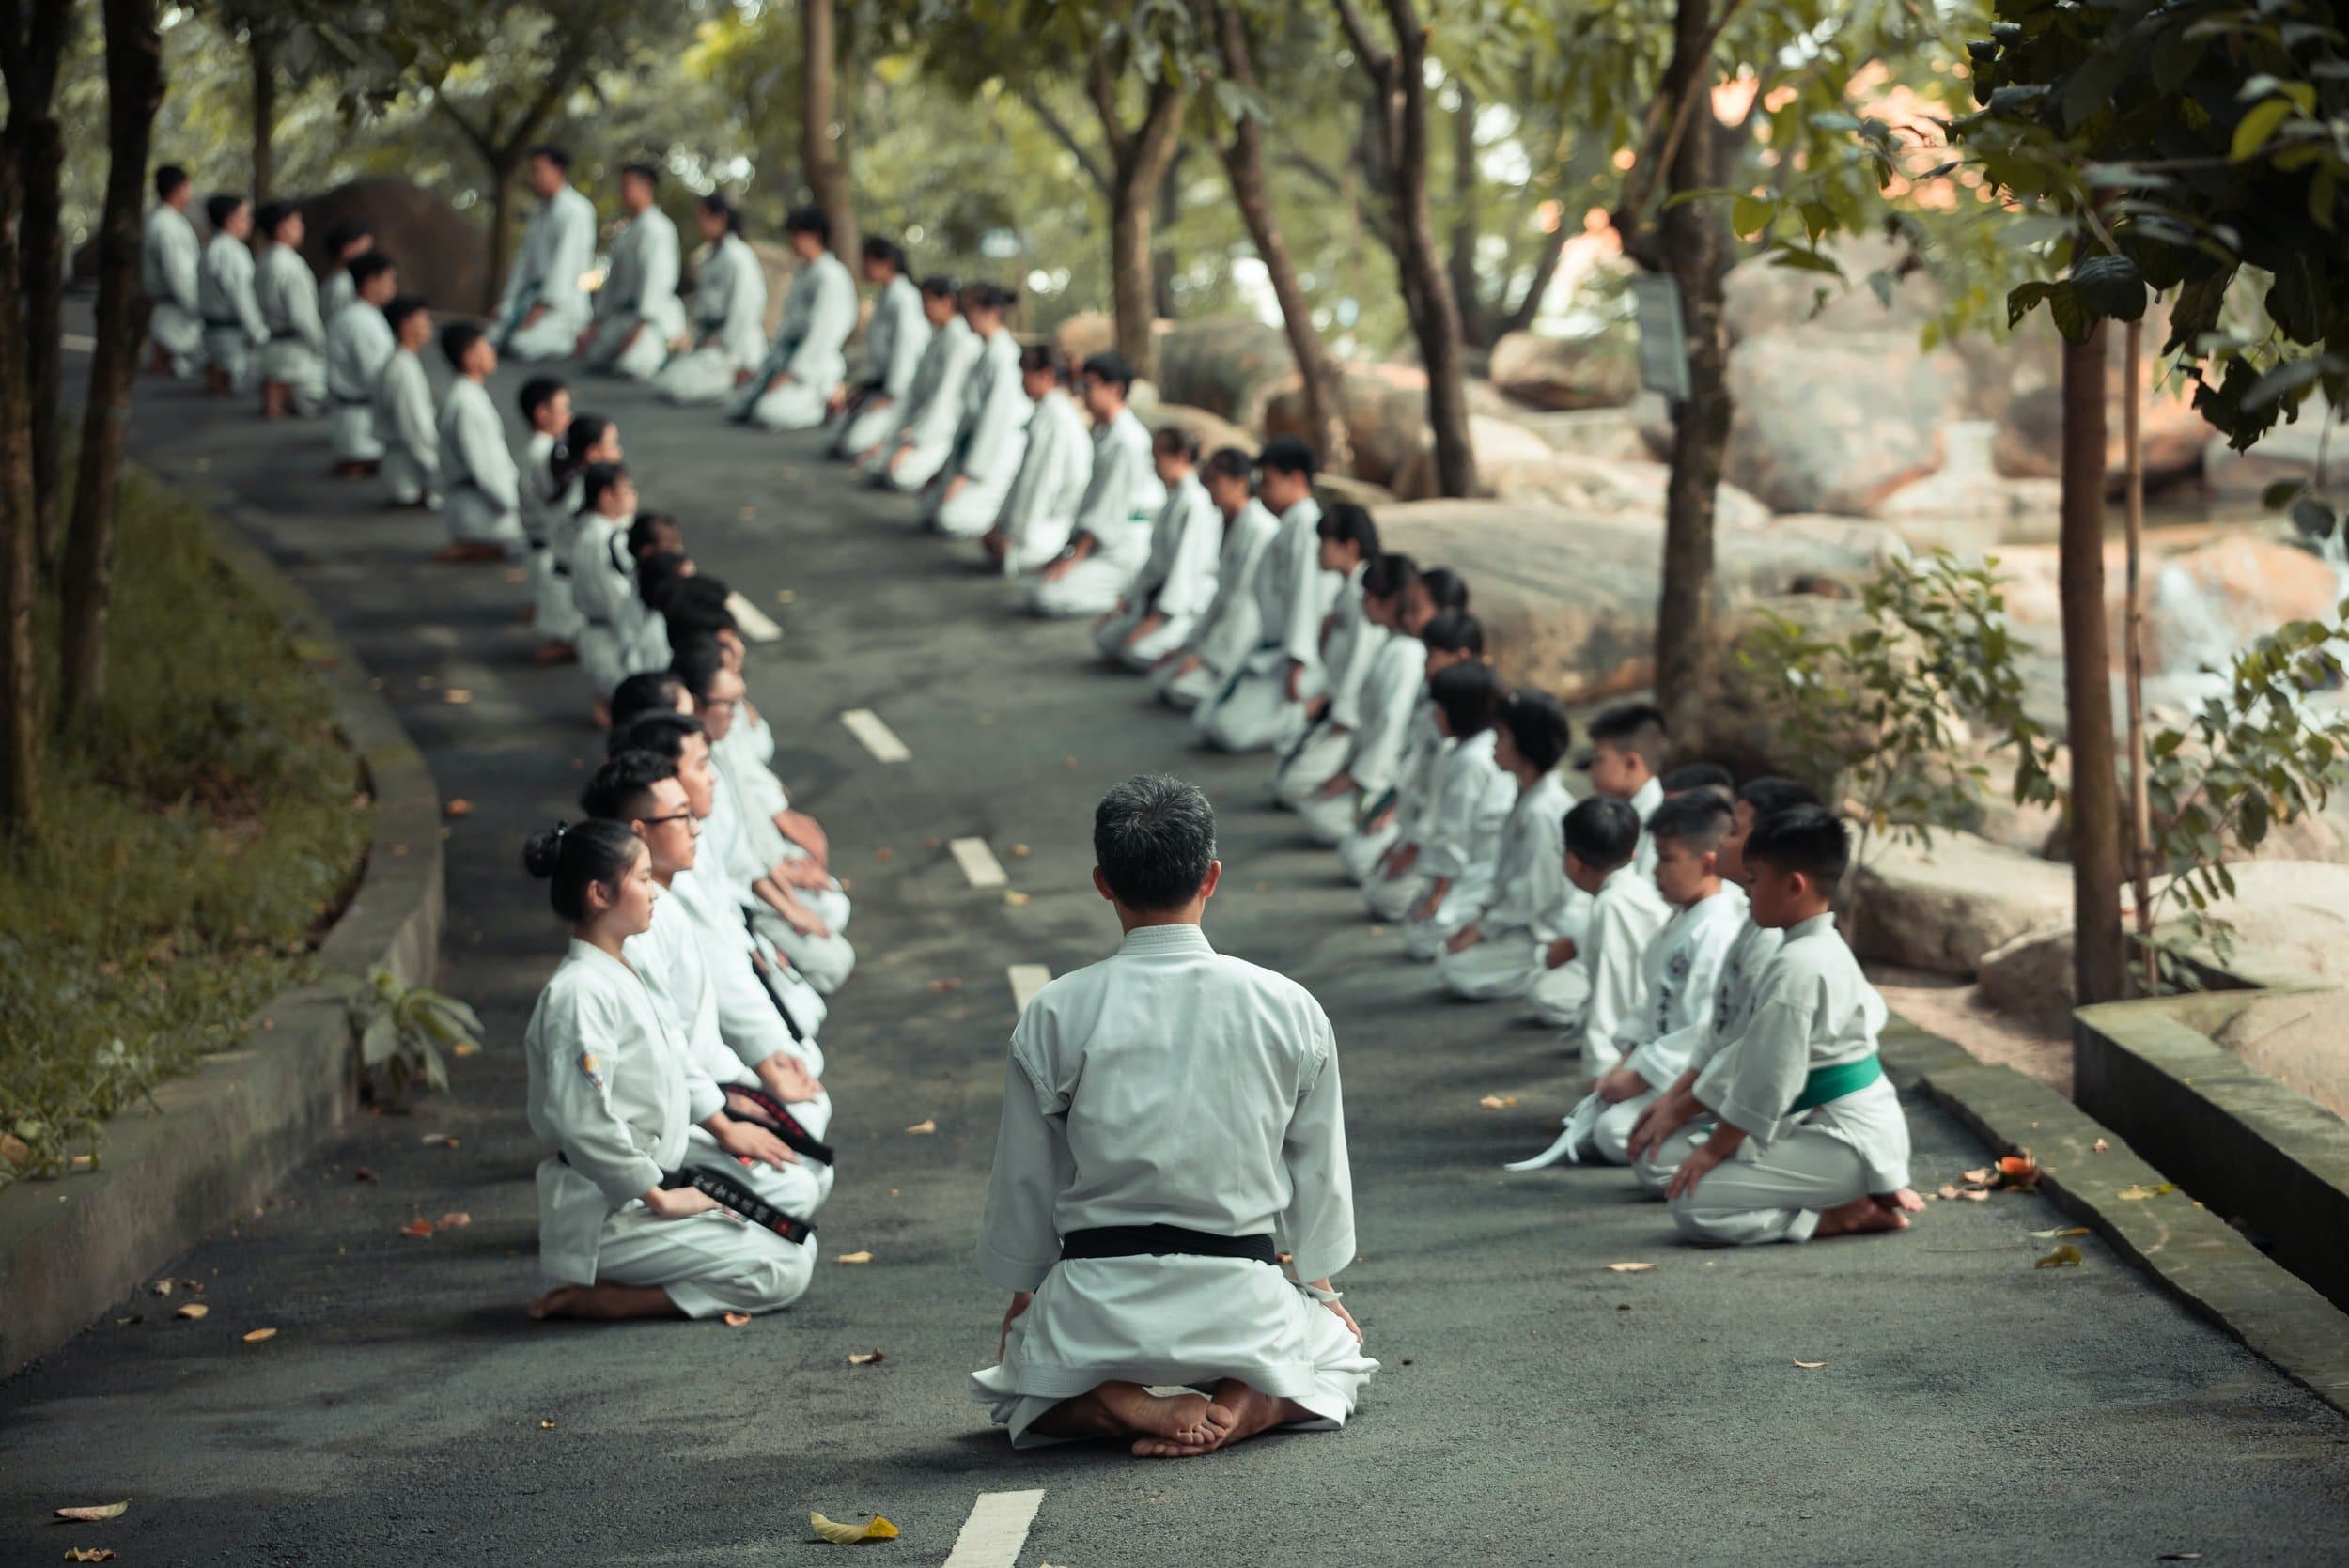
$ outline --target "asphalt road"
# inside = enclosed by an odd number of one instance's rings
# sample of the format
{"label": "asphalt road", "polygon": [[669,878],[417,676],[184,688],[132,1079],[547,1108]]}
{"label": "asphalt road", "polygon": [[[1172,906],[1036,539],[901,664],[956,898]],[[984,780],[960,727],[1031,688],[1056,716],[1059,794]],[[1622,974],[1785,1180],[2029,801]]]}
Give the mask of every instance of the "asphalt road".
{"label": "asphalt road", "polygon": [[[1204,754],[1133,679],[1090,667],[1081,629],[1018,617],[1009,587],[911,526],[911,503],[856,489],[803,439],[755,435],[606,384],[578,390],[583,407],[616,412],[646,504],[684,519],[692,553],[785,625],[751,675],[798,802],[823,818],[854,893],[861,967],[825,1030],[843,1159],[816,1288],[797,1308],[736,1330],[718,1325],[532,1326],[520,1311],[538,1286],[520,1032],[564,937],[517,861],[523,831],[567,812],[598,749],[578,672],[532,668],[519,590],[497,570],[428,566],[440,527],[325,477],[326,437],[144,382],[134,448],[161,473],[207,489],[322,602],[394,696],[448,794],[474,806],[451,827],[447,987],[479,1006],[490,1036],[446,1097],[356,1121],[268,1205],[173,1266],[208,1286],[200,1325],[145,1296],[0,1389],[0,1562],[55,1562],[70,1545],[114,1545],[122,1563],[775,1564],[832,1560],[805,1517],[882,1512],[905,1532],[873,1560],[941,1563],[981,1494],[1044,1489],[1019,1564],[1563,1562],[2142,1562],[2187,1552],[2211,1564],[2341,1560],[2349,1425],[2251,1355],[2175,1306],[2091,1238],[2080,1268],[2032,1269],[2061,1215],[2031,1196],[1934,1206],[1906,1236],[1715,1254],[1684,1248],[1621,1172],[1505,1176],[1498,1165],[1547,1141],[1569,1085],[1555,1041],[1490,1007],[1448,1003],[1263,795],[1264,761]],[[1065,971],[1110,950],[1115,925],[1086,882],[1089,809],[1108,783],[1144,768],[1196,778],[1219,803],[1227,876],[1208,923],[1219,946],[1297,975],[1325,1001],[1345,1054],[1363,1258],[1342,1281],[1384,1369],[1343,1436],[1274,1438],[1201,1461],[1147,1463],[1087,1447],[1014,1453],[965,1394],[965,1374],[991,1355],[1003,1302],[972,1265],[1018,963]],[[1921,1188],[1981,1162],[1985,1153],[1943,1116],[1912,1106]],[[944,844],[983,836],[1029,902],[969,887]],[[837,720],[873,708],[912,752],[883,766]],[[54,1506],[132,1498],[128,1515],[103,1527],[50,1525]],[[400,1225],[454,1209],[473,1223],[416,1241]]]}

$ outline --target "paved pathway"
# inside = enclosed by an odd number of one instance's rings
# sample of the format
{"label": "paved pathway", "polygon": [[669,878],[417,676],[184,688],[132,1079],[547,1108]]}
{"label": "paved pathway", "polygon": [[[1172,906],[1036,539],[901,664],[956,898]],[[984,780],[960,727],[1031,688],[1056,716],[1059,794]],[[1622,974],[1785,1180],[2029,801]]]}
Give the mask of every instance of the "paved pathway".
{"label": "paved pathway", "polygon": [[[428,567],[437,528],[324,477],[325,438],[146,384],[134,444],[163,473],[206,487],[324,603],[398,703],[444,788],[475,807],[452,826],[447,984],[488,1020],[488,1049],[458,1065],[455,1095],[355,1123],[269,1205],[175,1266],[208,1282],[206,1322],[172,1323],[150,1298],[0,1389],[0,1562],[49,1562],[86,1540],[148,1563],[769,1564],[831,1560],[805,1516],[882,1511],[906,1531],[876,1560],[941,1563],[982,1496],[1043,1488],[1026,1540],[953,1560],[1031,1565],[1513,1562],[2141,1562],[2189,1551],[2210,1563],[2340,1561],[2349,1426],[2249,1354],[2182,1312],[2092,1239],[2080,1269],[2031,1270],[2057,1212],[2028,1196],[1934,1207],[1907,1238],[1712,1254],[1683,1248],[1619,1172],[1504,1177],[1498,1163],[1546,1142],[1566,1086],[1553,1042],[1492,1009],[1445,1003],[1284,817],[1260,808],[1263,762],[1202,754],[1130,679],[1089,668],[1080,629],[1014,617],[1009,589],[910,526],[910,505],[855,489],[802,440],[756,436],[598,385],[580,402],[616,412],[647,503],[683,517],[694,555],[785,624],[752,673],[798,800],[824,819],[855,893],[862,968],[827,1027],[843,1173],[821,1224],[828,1259],[803,1304],[751,1326],[532,1327],[519,1313],[537,1284],[519,1032],[563,938],[516,861],[525,828],[568,812],[597,745],[576,671],[533,669],[516,588],[493,569]],[[1344,1436],[1274,1439],[1203,1462],[1144,1464],[1094,1450],[1012,1453],[964,1394],[964,1374],[991,1353],[1002,1302],[969,1261],[994,1128],[1015,964],[1069,970],[1107,951],[1115,927],[1086,883],[1089,808],[1106,784],[1144,768],[1185,772],[1218,800],[1228,873],[1209,923],[1221,946],[1298,975],[1326,1001],[1345,1052],[1364,1259],[1344,1280],[1385,1370]],[[1927,1188],[1984,1157],[1946,1118],[1916,1109],[1918,1181]],[[947,841],[984,838],[1028,903],[971,887]],[[49,1508],[132,1497],[130,1515],[106,1528],[49,1527]],[[911,752],[882,765],[837,718],[874,710]],[[417,1242],[398,1227],[454,1208],[473,1224]]]}

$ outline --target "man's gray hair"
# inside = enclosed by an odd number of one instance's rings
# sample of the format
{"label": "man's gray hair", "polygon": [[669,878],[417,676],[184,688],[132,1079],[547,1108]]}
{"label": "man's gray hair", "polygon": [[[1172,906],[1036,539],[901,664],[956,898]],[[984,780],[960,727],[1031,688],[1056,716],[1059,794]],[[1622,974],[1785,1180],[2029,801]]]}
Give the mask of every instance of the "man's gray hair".
{"label": "man's gray hair", "polygon": [[1180,908],[1196,894],[1216,858],[1214,809],[1197,785],[1167,775],[1137,775],[1112,788],[1097,807],[1093,839],[1097,862],[1116,899],[1129,909],[1153,912]]}

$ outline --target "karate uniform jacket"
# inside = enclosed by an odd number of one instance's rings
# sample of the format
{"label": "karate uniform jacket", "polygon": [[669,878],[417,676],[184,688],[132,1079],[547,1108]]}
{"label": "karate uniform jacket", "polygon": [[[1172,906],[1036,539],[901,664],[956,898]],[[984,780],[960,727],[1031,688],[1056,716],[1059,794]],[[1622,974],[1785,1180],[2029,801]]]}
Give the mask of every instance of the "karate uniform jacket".
{"label": "karate uniform jacket", "polygon": [[[723,1085],[755,1083],[755,1077],[729,1051],[721,1034],[717,999],[703,960],[704,936],[692,913],[677,895],[675,881],[656,901],[649,929],[623,940],[623,955],[635,970],[670,1025],[686,1079],[689,1122],[698,1125],[725,1109]],[[693,876],[691,869],[677,874],[678,879]]]}
{"label": "karate uniform jacket", "polygon": [[1093,535],[1099,557],[1138,571],[1152,551],[1152,523],[1166,502],[1166,491],[1154,468],[1151,435],[1130,409],[1121,409],[1116,416],[1095,431],[1092,472],[1074,520],[1074,533]]}
{"label": "karate uniform jacket", "polygon": [[417,354],[395,346],[375,386],[377,431],[388,443],[397,444],[420,470],[428,488],[436,484],[439,468],[439,427],[427,374]]}
{"label": "karate uniform jacket", "polygon": [[961,425],[967,383],[986,347],[958,312],[934,332],[917,365],[914,380],[900,406],[899,420],[888,444],[894,447],[903,437],[919,448],[949,448]]}
{"label": "karate uniform jacket", "polygon": [[545,306],[549,316],[576,334],[591,320],[593,304],[582,283],[593,265],[597,242],[598,221],[592,201],[568,183],[532,214],[502,295],[495,318],[504,335],[513,333],[534,306]]}
{"label": "karate uniform jacket", "polygon": [[786,297],[783,317],[760,371],[761,383],[786,375],[798,384],[826,396],[844,380],[846,372],[845,346],[858,323],[855,285],[843,261],[827,250],[800,269],[793,276]]}
{"label": "karate uniform jacket", "polygon": [[259,307],[255,287],[256,262],[248,246],[226,233],[216,233],[205,246],[199,266],[197,296],[204,325],[209,330],[241,330],[256,346],[268,342],[271,334]]}
{"label": "karate uniform jacket", "polygon": [[[957,458],[952,470],[978,487],[996,481],[1006,486],[1015,478],[1024,447],[1025,428],[1034,408],[1025,393],[1019,365],[1019,346],[1007,329],[1002,329],[982,343],[981,352],[964,381],[962,413],[957,439]],[[1098,480],[1099,451],[1097,447],[1095,481]]]}
{"label": "karate uniform jacket", "polygon": [[351,407],[373,405],[375,391],[397,346],[382,311],[372,303],[355,300],[331,318],[325,336],[325,365],[327,390],[334,404]]}
{"label": "karate uniform jacket", "polygon": [[1587,932],[1571,962],[1588,966],[1591,981],[1583,1025],[1586,1055],[1600,1061],[1620,1057],[1623,1032],[1637,1025],[1642,998],[1641,961],[1650,941],[1673,914],[1650,877],[1627,863],[1610,873],[1593,899]]}
{"label": "karate uniform jacket", "polygon": [[439,423],[441,476],[444,490],[451,493],[469,486],[502,515],[520,511],[519,471],[506,439],[504,423],[485,385],[461,375],[452,381],[443,404]]}
{"label": "karate uniform jacket", "polygon": [[919,365],[933,333],[923,308],[921,289],[910,280],[899,274],[881,288],[866,329],[864,377],[867,387],[895,401],[910,393]]}
{"label": "karate uniform jacket", "polygon": [[1365,806],[1377,800],[1400,780],[1414,718],[1425,687],[1425,644],[1417,637],[1394,632],[1380,644],[1360,689],[1357,705],[1359,716],[1345,768],[1353,781]]}
{"label": "karate uniform jacket", "polygon": [[1728,955],[1749,923],[1745,890],[1726,884],[1717,893],[1677,912],[1650,941],[1641,960],[1642,1003],[1637,1025],[1624,1030],[1616,1042],[1626,1052],[1626,1063],[1655,1089],[1668,1088],[1686,1070],[1697,1030],[1713,1015]]}
{"label": "karate uniform jacket", "polygon": [[1464,923],[1466,912],[1481,908],[1488,899],[1497,869],[1501,831],[1518,792],[1515,776],[1499,768],[1494,759],[1497,735],[1489,728],[1460,741],[1442,764],[1434,805],[1417,868],[1432,877],[1448,878],[1450,885],[1437,919],[1453,929]]}
{"label": "karate uniform jacket", "polygon": [[1188,638],[1187,646],[1219,675],[1232,674],[1254,649],[1260,640],[1255,585],[1267,551],[1280,528],[1279,522],[1260,502],[1252,498],[1240,512],[1223,522],[1214,598]]}
{"label": "karate uniform jacket", "polygon": [[1664,800],[1665,793],[1659,779],[1651,778],[1627,800],[1641,824],[1633,865],[1644,875],[1652,875],[1657,861],[1657,847],[1646,828],[1647,819]]}
{"label": "karate uniform jacket", "polygon": [[202,325],[198,279],[200,246],[194,227],[182,211],[161,203],[147,215],[142,237],[141,281],[143,290],[155,304],[149,331],[158,342],[176,354],[194,351]]}
{"label": "karate uniform jacket", "polygon": [[599,329],[632,317],[666,343],[683,334],[686,319],[677,293],[680,272],[680,245],[676,225],[659,207],[651,207],[630,220],[612,243],[605,282],[593,298],[592,314]]}
{"label": "karate uniform jacket", "polygon": [[[1028,422],[1020,465],[996,523],[1016,547],[1024,543],[1039,524],[1053,525],[1073,518],[1092,478],[1095,449],[1077,404],[1067,391],[1055,386],[1035,401]],[[1013,571],[1018,549],[1006,556],[1006,571]]]}
{"label": "karate uniform jacket", "polygon": [[322,356],[326,348],[326,335],[316,276],[296,249],[283,244],[273,244],[255,268],[255,298],[272,343],[295,342]]}
{"label": "karate uniform jacket", "polygon": [[1163,502],[1152,530],[1150,553],[1127,596],[1136,607],[1164,614],[1172,621],[1188,621],[1205,612],[1215,595],[1222,520],[1196,474],[1185,476]]}
{"label": "karate uniform jacket", "polygon": [[719,348],[739,369],[758,365],[765,350],[764,318],[767,301],[765,272],[756,255],[739,234],[729,233],[722,237],[696,269],[693,304],[696,348]]}
{"label": "karate uniform jacket", "polygon": [[1279,529],[1259,566],[1254,587],[1260,642],[1246,662],[1250,674],[1278,673],[1292,658],[1303,663],[1310,674],[1320,668],[1320,630],[1325,613],[1339,580],[1318,567],[1318,526],[1322,514],[1318,502],[1309,495],[1280,516]]}
{"label": "karate uniform jacket", "polygon": [[1545,943],[1561,934],[1551,928],[1556,912],[1569,906],[1568,894],[1576,893],[1563,870],[1563,820],[1575,802],[1562,776],[1550,770],[1518,795],[1502,828],[1492,898],[1480,918],[1481,934],[1486,941],[1519,932]]}
{"label": "karate uniform jacket", "polygon": [[1388,630],[1370,622],[1364,614],[1362,582],[1367,565],[1358,565],[1340,582],[1329,607],[1321,646],[1322,664],[1329,685],[1330,706],[1324,711],[1327,722],[1346,730],[1352,730],[1360,722],[1359,693],[1376,652]]}
{"label": "karate uniform jacket", "polygon": [[356,287],[346,264],[333,265],[319,288],[321,315],[330,331],[336,316],[356,299]]}

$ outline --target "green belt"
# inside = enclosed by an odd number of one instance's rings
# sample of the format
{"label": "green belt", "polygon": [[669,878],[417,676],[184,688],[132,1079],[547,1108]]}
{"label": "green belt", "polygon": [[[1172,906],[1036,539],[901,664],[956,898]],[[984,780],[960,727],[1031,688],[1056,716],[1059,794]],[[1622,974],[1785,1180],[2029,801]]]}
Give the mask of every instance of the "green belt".
{"label": "green belt", "polygon": [[1804,1111],[1860,1091],[1880,1080],[1884,1077],[1879,1055],[1872,1053],[1856,1061],[1813,1070],[1808,1074],[1804,1088],[1790,1109],[1790,1112]]}

